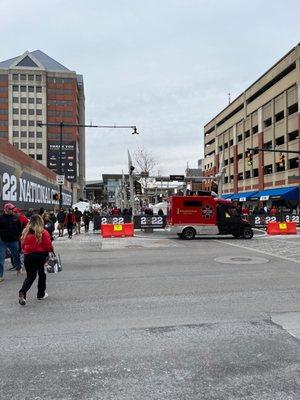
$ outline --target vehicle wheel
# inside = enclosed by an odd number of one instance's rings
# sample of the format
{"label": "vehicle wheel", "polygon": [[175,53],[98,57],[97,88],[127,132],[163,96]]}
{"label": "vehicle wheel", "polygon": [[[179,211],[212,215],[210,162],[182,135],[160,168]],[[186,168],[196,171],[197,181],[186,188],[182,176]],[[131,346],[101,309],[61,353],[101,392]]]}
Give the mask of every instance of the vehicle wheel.
{"label": "vehicle wheel", "polygon": [[183,236],[181,237],[187,240],[191,240],[195,238],[196,232],[194,228],[190,227],[184,229],[181,235]]}
{"label": "vehicle wheel", "polygon": [[253,231],[251,227],[244,227],[242,230],[241,237],[244,239],[252,239],[253,235]]}
{"label": "vehicle wheel", "polygon": [[182,233],[177,233],[177,236],[180,238],[182,238]]}

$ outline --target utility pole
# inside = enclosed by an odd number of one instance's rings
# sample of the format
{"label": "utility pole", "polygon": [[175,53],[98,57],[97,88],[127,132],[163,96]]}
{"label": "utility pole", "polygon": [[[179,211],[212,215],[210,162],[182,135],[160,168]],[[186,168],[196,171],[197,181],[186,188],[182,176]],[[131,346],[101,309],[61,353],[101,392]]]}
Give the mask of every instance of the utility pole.
{"label": "utility pole", "polygon": [[128,167],[129,175],[130,193],[130,203],[132,210],[132,215],[134,216],[136,211],[135,209],[134,190],[134,181],[133,174],[134,166],[132,165],[132,161],[131,156],[129,150],[128,151]]}

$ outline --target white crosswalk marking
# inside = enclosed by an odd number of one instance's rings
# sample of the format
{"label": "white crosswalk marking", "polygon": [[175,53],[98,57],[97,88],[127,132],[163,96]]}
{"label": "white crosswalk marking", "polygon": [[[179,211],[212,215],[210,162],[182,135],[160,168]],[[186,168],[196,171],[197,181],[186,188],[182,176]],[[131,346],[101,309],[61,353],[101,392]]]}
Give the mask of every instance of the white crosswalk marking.
{"label": "white crosswalk marking", "polygon": [[223,243],[233,246],[251,250],[257,252],[280,258],[297,263],[300,263],[300,235],[292,237],[288,236],[284,237],[277,237],[269,236],[255,237],[251,240],[222,240],[222,244]]}

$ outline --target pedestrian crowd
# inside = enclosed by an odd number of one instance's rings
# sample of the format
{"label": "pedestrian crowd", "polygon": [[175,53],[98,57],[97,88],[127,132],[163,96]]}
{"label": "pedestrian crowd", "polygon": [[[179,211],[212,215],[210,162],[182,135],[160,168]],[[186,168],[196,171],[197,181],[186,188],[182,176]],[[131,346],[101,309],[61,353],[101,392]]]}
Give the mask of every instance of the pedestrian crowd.
{"label": "pedestrian crowd", "polygon": [[10,270],[15,271],[18,276],[22,274],[25,268],[26,276],[22,286],[18,294],[18,300],[20,305],[25,305],[27,293],[38,275],[37,294],[37,299],[40,300],[47,298],[46,287],[46,278],[45,267],[50,253],[54,252],[53,244],[55,227],[57,222],[58,236],[61,237],[64,235],[64,230],[67,229],[68,237],[72,238],[74,230],[76,234],[81,234],[81,225],[83,222],[85,231],[89,232],[89,224],[93,217],[92,213],[88,209],[82,213],[77,207],[65,211],[62,207],[57,214],[52,210],[48,212],[41,207],[39,211],[35,211],[31,208],[25,213],[11,203],[6,203],[0,216],[0,283],[4,283],[4,267],[6,259],[11,259],[11,265]]}

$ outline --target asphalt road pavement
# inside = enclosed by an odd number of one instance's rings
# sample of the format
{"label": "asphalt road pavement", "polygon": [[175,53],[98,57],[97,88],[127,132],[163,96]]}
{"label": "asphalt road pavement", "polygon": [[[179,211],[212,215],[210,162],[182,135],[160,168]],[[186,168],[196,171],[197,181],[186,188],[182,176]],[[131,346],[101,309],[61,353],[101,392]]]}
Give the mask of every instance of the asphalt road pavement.
{"label": "asphalt road pavement", "polygon": [[48,299],[37,302],[35,286],[29,291],[27,304],[24,308],[17,303],[17,293],[22,280],[10,272],[6,272],[5,281],[0,287],[0,305],[1,309],[0,400],[69,400],[73,399],[130,400],[140,399],[175,400],[191,399],[220,400],[298,400],[300,396],[299,376],[300,358],[298,332],[299,308],[299,238],[269,238],[260,233],[249,242],[226,237],[183,241],[165,232],[153,234],[138,233],[135,238],[103,239],[93,234],[81,234],[70,240],[63,238],[55,242],[56,251],[61,254],[64,270],[60,274],[47,275]]}

